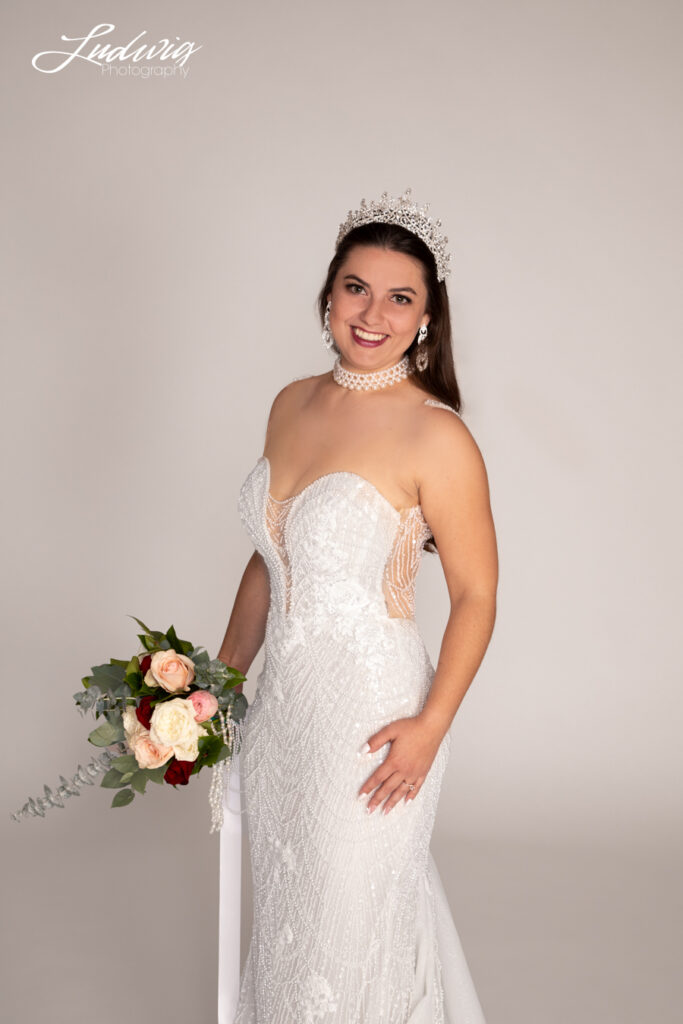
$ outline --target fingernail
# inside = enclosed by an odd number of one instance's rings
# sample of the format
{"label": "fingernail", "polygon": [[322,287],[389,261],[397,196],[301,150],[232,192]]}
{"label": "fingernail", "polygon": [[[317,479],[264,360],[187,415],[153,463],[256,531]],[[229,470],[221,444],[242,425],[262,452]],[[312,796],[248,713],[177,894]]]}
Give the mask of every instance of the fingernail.
{"label": "fingernail", "polygon": [[366,742],[359,752],[362,754],[369,753],[370,751],[370,747],[369,743]]}

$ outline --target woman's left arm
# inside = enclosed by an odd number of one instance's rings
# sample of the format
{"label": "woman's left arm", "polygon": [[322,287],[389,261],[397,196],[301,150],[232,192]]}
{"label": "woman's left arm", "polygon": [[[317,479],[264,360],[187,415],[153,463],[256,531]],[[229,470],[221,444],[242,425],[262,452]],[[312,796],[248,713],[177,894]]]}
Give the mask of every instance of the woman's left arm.
{"label": "woman's left arm", "polygon": [[449,421],[441,424],[429,456],[425,459],[425,471],[420,486],[421,506],[435,538],[447,585],[451,606],[432,685],[420,718],[441,740],[447,731],[483,659],[493,631],[496,615],[496,594],[498,582],[498,556],[486,468],[479,448],[463,421],[450,415]]}
{"label": "woman's left arm", "polygon": [[[429,444],[424,445],[419,484],[420,504],[434,536],[447,583],[451,607],[432,684],[423,708],[418,715],[390,723],[368,739],[371,753],[390,741],[391,746],[386,758],[365,782],[358,795],[375,791],[367,804],[370,811],[385,800],[385,813],[404,796],[407,801],[416,797],[445,735],[481,663],[490,640],[495,622],[498,563],[496,536],[490,504],[488,479],[482,455],[474,439],[461,419],[444,410],[438,414],[440,423],[430,423]],[[406,792],[402,779],[414,781],[415,790]]]}

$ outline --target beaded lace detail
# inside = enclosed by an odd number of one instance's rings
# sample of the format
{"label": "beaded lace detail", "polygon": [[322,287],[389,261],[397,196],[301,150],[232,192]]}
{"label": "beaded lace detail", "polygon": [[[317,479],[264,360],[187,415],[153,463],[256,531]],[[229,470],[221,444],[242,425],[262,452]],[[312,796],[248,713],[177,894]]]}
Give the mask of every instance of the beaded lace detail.
{"label": "beaded lace detail", "polygon": [[[391,617],[415,619],[415,581],[419,570],[424,543],[431,535],[432,531],[424,516],[421,506],[416,505],[395,511],[399,520],[392,549],[384,568],[382,587],[387,614]],[[319,481],[315,480],[301,491],[285,499],[276,499],[267,491],[265,512],[268,531],[282,563],[285,581],[285,609],[289,611],[291,579],[291,572],[285,537],[287,519],[293,503],[301,494]],[[445,409],[458,415],[454,409],[441,401],[429,397],[424,404]],[[322,476],[317,480],[336,475],[346,475],[330,473]]]}
{"label": "beaded lace detail", "polygon": [[[424,542],[431,536],[431,530],[425,519],[420,506],[416,505],[396,511],[399,521],[392,549],[384,570],[382,585],[387,614],[392,617],[415,618],[415,581],[419,569]],[[266,497],[266,521],[271,538],[283,565],[285,580],[285,609],[289,612],[289,598],[291,583],[291,572],[285,537],[285,529],[289,512],[298,494],[285,499],[274,499],[269,492]]]}
{"label": "beaded lace detail", "polygon": [[[424,706],[435,672],[415,621],[404,616],[412,607],[412,583],[426,523],[416,507],[399,512],[370,482],[354,473],[327,473],[284,502],[269,500],[270,466],[261,456],[240,488],[239,514],[246,531],[266,564],[270,585],[263,665],[244,722],[240,770],[249,841],[253,895],[252,930],[234,1024],[485,1024],[429,846],[452,737],[447,732],[415,798],[369,815],[357,791],[388,754],[389,743],[366,756],[359,750],[371,735],[397,718],[416,716]],[[400,616],[387,615],[387,597]]]}

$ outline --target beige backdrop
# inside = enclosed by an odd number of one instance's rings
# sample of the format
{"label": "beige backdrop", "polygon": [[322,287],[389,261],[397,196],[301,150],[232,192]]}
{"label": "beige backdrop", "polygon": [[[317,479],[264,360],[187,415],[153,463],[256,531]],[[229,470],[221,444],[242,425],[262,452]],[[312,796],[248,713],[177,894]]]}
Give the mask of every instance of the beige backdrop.
{"label": "beige backdrop", "polygon": [[[683,10],[677,2],[407,2],[104,3],[5,4],[3,40],[3,505],[4,823],[5,1018],[15,1023],[215,1022],[218,837],[209,835],[208,772],[185,791],[156,788],[124,810],[110,810],[110,793],[91,789],[42,821],[10,822],[9,813],[93,754],[72,697],[92,665],[136,649],[134,615],[217,651],[250,547],[236,510],[239,485],[261,452],[268,408],[277,390],[294,377],[330,368],[313,308],[340,222],[360,199],[407,188],[444,222],[453,256],[449,283],[464,414],[487,463],[501,562],[498,620],[487,656],[453,725],[455,740],[432,845],[489,1024],[674,1024],[683,996],[673,971],[681,936],[681,679],[678,641],[681,579],[681,37]],[[113,22],[112,44],[180,37],[201,47],[174,76],[145,78],[76,60],[55,75],[34,70],[32,56]],[[435,662],[447,614],[447,592],[437,556],[427,555],[418,582],[418,618]],[[251,699],[260,655],[245,691]]]}

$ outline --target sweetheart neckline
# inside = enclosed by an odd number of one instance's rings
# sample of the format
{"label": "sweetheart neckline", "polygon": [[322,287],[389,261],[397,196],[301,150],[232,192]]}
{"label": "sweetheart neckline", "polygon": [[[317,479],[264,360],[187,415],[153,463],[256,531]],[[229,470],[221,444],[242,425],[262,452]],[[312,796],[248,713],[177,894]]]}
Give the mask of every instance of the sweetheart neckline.
{"label": "sweetheart neckline", "polygon": [[400,509],[396,509],[386,496],[379,490],[375,484],[357,472],[343,470],[333,471],[323,474],[316,478],[299,491],[285,499],[275,499],[270,492],[270,480],[271,468],[270,461],[267,456],[263,455],[258,458],[263,462],[267,468],[266,485],[266,495],[273,502],[277,504],[286,504],[301,496],[315,485],[328,478],[336,476],[348,476],[353,477],[361,481],[370,488],[399,519],[406,513],[415,513],[418,509],[422,519],[427,523],[420,503]]}

